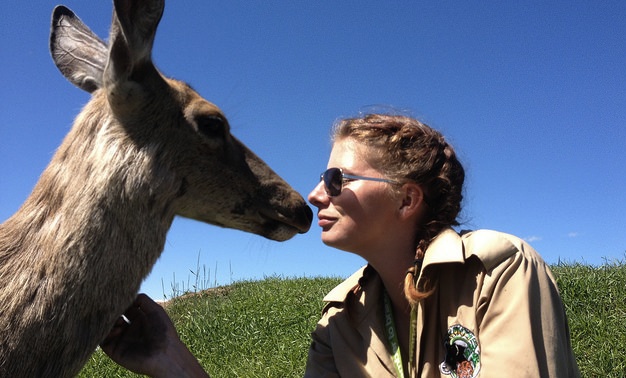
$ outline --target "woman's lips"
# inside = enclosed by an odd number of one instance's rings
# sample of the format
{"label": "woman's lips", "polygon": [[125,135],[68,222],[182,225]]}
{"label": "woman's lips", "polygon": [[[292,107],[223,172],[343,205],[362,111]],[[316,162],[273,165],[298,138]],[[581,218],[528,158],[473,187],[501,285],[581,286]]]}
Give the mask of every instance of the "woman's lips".
{"label": "woman's lips", "polygon": [[330,217],[322,215],[318,215],[318,224],[321,228],[325,230],[332,226],[335,222],[335,218]]}

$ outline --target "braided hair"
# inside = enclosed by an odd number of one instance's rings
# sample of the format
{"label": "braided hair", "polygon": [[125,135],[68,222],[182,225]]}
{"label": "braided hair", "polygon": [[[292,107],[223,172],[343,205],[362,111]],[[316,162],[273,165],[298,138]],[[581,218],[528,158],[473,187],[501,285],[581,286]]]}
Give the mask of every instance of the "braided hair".
{"label": "braided hair", "polygon": [[369,114],[362,117],[344,119],[334,125],[333,134],[333,141],[349,138],[369,147],[371,154],[365,157],[371,165],[391,179],[401,183],[411,181],[419,184],[424,192],[427,213],[424,222],[416,228],[415,263],[408,269],[404,286],[405,295],[412,306],[432,294],[436,285],[436,276],[430,272],[422,273],[421,285],[417,286],[417,279],[420,275],[421,265],[426,250],[433,239],[445,228],[459,225],[457,218],[461,210],[463,184],[465,175],[464,170],[453,149],[440,132],[410,117],[399,115]]}

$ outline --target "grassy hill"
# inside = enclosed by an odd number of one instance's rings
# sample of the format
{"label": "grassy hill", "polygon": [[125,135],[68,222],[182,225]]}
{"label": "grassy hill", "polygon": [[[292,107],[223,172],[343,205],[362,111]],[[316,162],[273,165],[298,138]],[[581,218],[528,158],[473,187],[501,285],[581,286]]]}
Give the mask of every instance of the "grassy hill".
{"label": "grassy hill", "polygon": [[[213,377],[277,377],[302,377],[309,343],[309,336],[320,316],[322,305],[321,298],[342,280],[337,278],[302,278],[288,279],[272,277],[261,281],[239,282],[227,287],[215,288],[174,298],[166,307],[184,341]],[[559,264],[551,267],[556,277],[567,311],[574,348],[583,377],[626,377],[626,266],[622,261],[594,267],[580,264]],[[97,350],[79,377],[136,377],[113,363],[101,352]]]}

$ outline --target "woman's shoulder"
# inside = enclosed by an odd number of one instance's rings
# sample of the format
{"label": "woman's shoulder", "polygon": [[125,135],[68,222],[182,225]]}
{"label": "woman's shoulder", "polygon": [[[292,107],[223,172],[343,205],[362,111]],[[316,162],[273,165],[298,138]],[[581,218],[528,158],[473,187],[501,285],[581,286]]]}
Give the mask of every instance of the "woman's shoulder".
{"label": "woman's shoulder", "polygon": [[357,324],[372,314],[374,309],[378,309],[382,297],[383,285],[378,274],[371,265],[365,265],[330,291],[323,299],[326,303],[322,312],[325,317],[338,317],[345,318],[348,322]]}
{"label": "woman's shoulder", "polygon": [[516,236],[503,232],[485,229],[458,232],[449,228],[443,230],[431,243],[426,253],[424,265],[448,263],[463,263],[471,258],[476,258],[481,261],[486,270],[489,271],[503,262],[514,257],[536,260],[541,260],[536,251],[522,239]]}
{"label": "woman's shoulder", "polygon": [[461,231],[460,236],[463,244],[465,257],[476,256],[483,264],[488,271],[504,261],[516,256],[526,259],[543,261],[538,254],[526,241],[514,235],[499,231],[483,229],[472,231]]}
{"label": "woman's shoulder", "polygon": [[343,302],[349,293],[353,292],[359,288],[361,279],[364,275],[367,268],[367,264],[358,270],[331,290],[324,298],[324,302]]}

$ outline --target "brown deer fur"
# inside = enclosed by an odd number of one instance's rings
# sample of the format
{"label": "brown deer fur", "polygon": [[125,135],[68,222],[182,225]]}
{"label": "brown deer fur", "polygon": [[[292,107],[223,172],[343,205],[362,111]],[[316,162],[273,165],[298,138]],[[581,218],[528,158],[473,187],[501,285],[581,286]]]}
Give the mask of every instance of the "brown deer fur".
{"label": "brown deer fur", "polygon": [[228,122],[218,107],[202,98],[186,84],[161,75],[151,61],[152,42],[164,7],[163,0],[114,0],[115,9],[108,46],[96,36],[66,7],[57,7],[52,16],[51,49],[53,59],[61,71],[72,83],[92,93],[92,98],[77,117],[72,128],[26,201],[17,212],[0,226],[0,377],[62,377],[75,375],[108,332],[114,322],[133,300],[142,282],[162,251],[168,230],[176,214],[220,226],[238,229],[281,241],[308,230],[313,215],[302,197],[230,133]]}

